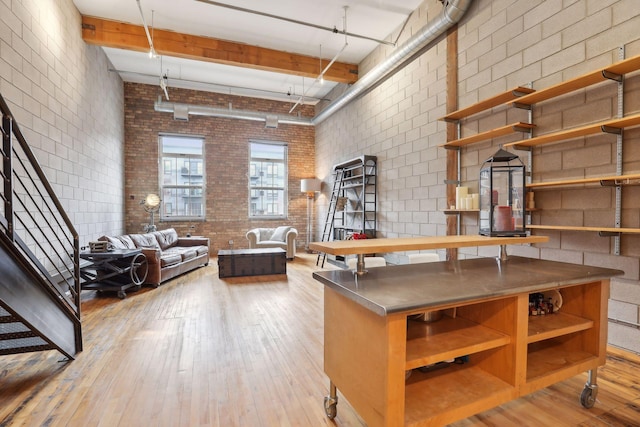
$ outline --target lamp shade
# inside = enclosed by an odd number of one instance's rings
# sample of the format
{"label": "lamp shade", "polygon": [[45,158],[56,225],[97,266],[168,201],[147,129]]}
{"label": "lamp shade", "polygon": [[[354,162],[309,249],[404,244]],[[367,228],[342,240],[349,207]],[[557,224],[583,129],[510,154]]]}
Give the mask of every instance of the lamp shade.
{"label": "lamp shade", "polygon": [[301,182],[301,192],[308,193],[319,192],[321,188],[321,181],[318,179],[313,178],[311,179],[302,179]]}

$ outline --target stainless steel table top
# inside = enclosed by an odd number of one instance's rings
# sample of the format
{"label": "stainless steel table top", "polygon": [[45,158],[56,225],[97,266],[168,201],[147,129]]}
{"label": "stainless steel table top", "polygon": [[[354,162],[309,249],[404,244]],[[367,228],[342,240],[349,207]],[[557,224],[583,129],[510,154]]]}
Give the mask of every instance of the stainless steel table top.
{"label": "stainless steel table top", "polygon": [[318,271],[313,273],[313,277],[327,286],[357,303],[380,315],[421,309],[425,309],[501,296],[529,293],[592,281],[598,281],[625,273],[619,270],[511,256],[507,261],[499,261],[494,258],[485,258],[369,268],[365,275],[357,275],[351,270]]}

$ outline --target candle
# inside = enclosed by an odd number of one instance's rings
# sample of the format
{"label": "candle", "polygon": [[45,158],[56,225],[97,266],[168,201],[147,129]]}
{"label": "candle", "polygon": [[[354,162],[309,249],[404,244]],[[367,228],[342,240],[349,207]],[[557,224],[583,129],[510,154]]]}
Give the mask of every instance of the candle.
{"label": "candle", "polygon": [[470,209],[479,209],[479,194],[477,193],[473,193],[475,194],[471,194],[472,200],[472,208]]}
{"label": "candle", "polygon": [[463,200],[462,199],[466,197],[468,193],[468,187],[462,187],[458,186],[457,188],[456,186],[456,209],[463,209],[465,208],[461,205],[463,204]]}
{"label": "candle", "polygon": [[514,222],[512,216],[512,210],[510,206],[496,206],[494,212],[494,229],[497,231],[514,231]]}

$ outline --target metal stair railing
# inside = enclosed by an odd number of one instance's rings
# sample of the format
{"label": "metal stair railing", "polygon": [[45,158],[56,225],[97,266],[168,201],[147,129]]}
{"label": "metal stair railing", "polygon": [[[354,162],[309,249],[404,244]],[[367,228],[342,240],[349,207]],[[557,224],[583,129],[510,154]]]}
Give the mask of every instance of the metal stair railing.
{"label": "metal stair railing", "polygon": [[[334,228],[336,208],[343,185],[344,169],[336,169],[334,173],[334,180],[325,222],[321,238],[322,242],[330,241],[333,233]],[[327,253],[319,252],[316,262],[316,266],[324,267]]]}
{"label": "metal stair railing", "polygon": [[[56,348],[70,358],[82,349],[80,294],[79,247],[79,236],[49,181],[22,133],[3,97],[0,94],[0,108],[2,115],[2,142],[1,152],[3,159],[0,175],[4,183],[3,189],[0,195],[0,238],[3,246],[29,276],[34,278],[34,285],[42,288],[51,301],[52,310],[60,310],[74,325],[75,349]],[[11,310],[6,301],[0,295],[0,304]],[[26,331],[20,331],[19,336],[27,335]],[[33,327],[28,321],[23,321],[26,326]],[[13,285],[5,282],[4,287]],[[51,342],[52,347],[56,347],[55,342]],[[21,352],[19,348],[14,352]],[[45,335],[44,340],[49,341]]]}

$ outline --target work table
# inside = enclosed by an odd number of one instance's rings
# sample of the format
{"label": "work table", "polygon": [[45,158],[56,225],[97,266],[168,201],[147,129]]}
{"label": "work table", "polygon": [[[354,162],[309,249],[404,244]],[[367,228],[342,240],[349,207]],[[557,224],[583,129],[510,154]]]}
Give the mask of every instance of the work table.
{"label": "work table", "polygon": [[[607,308],[610,278],[624,273],[618,270],[506,255],[505,245],[543,242],[548,239],[543,236],[497,238],[481,236],[445,236],[398,239],[379,239],[312,243],[309,248],[337,255],[358,254],[359,271],[347,270],[319,271],[313,273],[314,278],[324,284],[324,370],[330,380],[329,393],[323,402],[328,418],[336,417],[339,390],[369,426],[443,426],[587,371],[588,379],[580,396],[580,403],[588,409],[595,404],[597,392],[597,368],[605,363],[607,336]],[[397,251],[491,245],[500,245],[500,257],[364,268],[364,255]],[[530,293],[557,293],[563,305],[547,315],[530,316]],[[430,323],[417,322],[413,314],[441,311],[441,319]]]}

